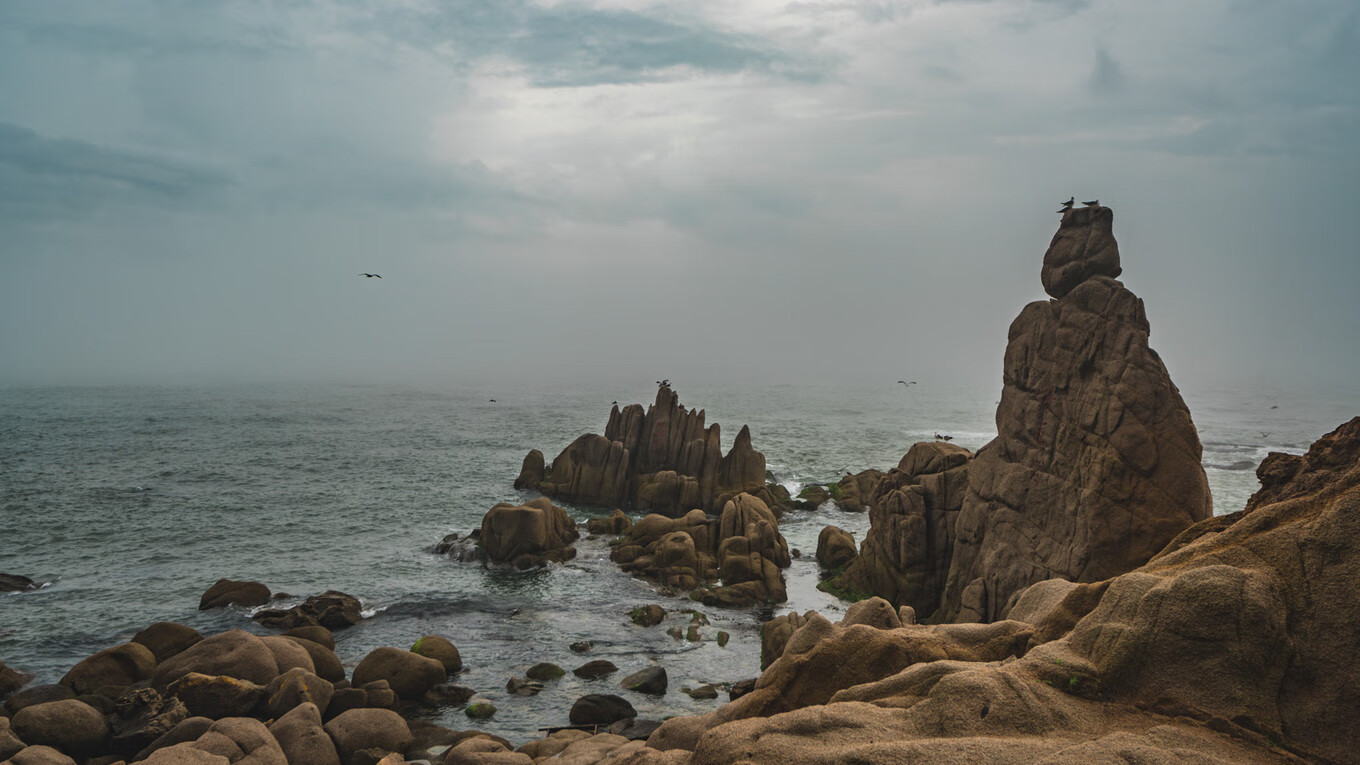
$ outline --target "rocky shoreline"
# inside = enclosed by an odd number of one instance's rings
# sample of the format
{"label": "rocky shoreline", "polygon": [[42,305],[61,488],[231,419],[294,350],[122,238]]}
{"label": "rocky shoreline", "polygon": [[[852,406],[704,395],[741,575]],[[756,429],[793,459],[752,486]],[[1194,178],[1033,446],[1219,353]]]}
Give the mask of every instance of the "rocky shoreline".
{"label": "rocky shoreline", "polygon": [[[718,431],[663,383],[651,408],[614,406],[604,435],[581,435],[550,464],[532,450],[514,484],[543,497],[491,507],[476,530],[448,536],[433,549],[456,560],[521,570],[570,562],[582,531],[553,497],[614,511],[585,523],[585,533],[609,538],[613,564],[697,608],[638,607],[622,618],[698,641],[709,621],[699,608],[771,608],[787,599],[784,571],[798,554],[779,531],[784,515],[828,502],[848,512],[868,511],[871,525],[862,543],[834,525],[822,529],[816,551],[826,590],[853,602],[837,623],[814,611],[782,614],[763,625],[759,678],[679,689],[693,698],[729,700],[704,715],[642,721],[626,695],[674,693],[662,664],[630,672],[586,655],[574,670],[542,661],[505,681],[510,696],[535,696],[566,675],[595,678],[622,693],[584,693],[562,712],[566,725],[519,745],[476,728],[496,714],[494,701],[459,683],[463,655],[446,635],[422,635],[408,648],[376,647],[347,672],[332,635],[363,621],[359,599],[331,590],[286,609],[264,583],[220,580],[203,593],[199,609],[248,608],[264,636],[236,628],[206,636],[185,625],[162,621],[79,662],[55,685],[29,685],[32,678],[0,662],[0,764],[255,763],[346,765],[381,763],[816,763],[916,761],[950,763],[1210,762],[1217,763],[1355,762],[1360,608],[1352,585],[1360,571],[1360,416],[1344,424],[1298,455],[1271,454],[1256,470],[1262,486],[1241,511],[1213,518],[1195,424],[1155,351],[1141,301],[1115,279],[1122,271],[1108,207],[1068,210],[1045,256],[1041,280],[1052,299],[1029,304],[1010,327],[995,440],[973,453],[943,441],[917,443],[886,473],[872,468],[790,497],[769,479],[747,427],[723,456]],[[466,731],[433,725],[413,713],[421,704],[461,708],[471,723]],[[39,586],[23,577],[2,575],[0,584],[18,592]],[[588,640],[570,647],[588,655]]]}

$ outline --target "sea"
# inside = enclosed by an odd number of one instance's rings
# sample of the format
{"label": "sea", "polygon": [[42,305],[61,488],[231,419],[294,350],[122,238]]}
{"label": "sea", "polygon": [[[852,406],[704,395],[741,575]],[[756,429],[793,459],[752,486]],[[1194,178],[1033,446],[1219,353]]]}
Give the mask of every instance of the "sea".
{"label": "sea", "polygon": [[[817,590],[816,539],[823,526],[836,525],[863,539],[869,516],[827,507],[785,515],[780,530],[800,553],[786,573],[790,601],[775,608],[724,610],[665,595],[610,563],[608,538],[581,537],[574,561],[522,573],[436,555],[432,547],[450,532],[468,533],[497,502],[522,503],[536,495],[512,488],[526,452],[537,447],[550,460],[579,434],[603,431],[612,402],[651,404],[655,386],[543,385],[241,385],[0,388],[0,572],[24,575],[44,584],[36,591],[0,596],[0,661],[53,684],[81,658],[124,641],[154,621],[177,621],[208,635],[236,627],[267,635],[244,607],[198,611],[199,596],[219,578],[261,581],[290,605],[332,588],[360,598],[367,619],[335,634],[338,654],[350,669],[378,646],[408,647],[425,634],[445,635],[459,647],[466,669],[455,679],[498,707],[491,720],[471,722],[460,707],[422,706],[406,713],[455,729],[479,728],[523,744],[548,727],[566,725],[573,700],[590,693],[618,693],[648,719],[707,712],[727,700],[693,700],[681,688],[733,682],[759,674],[759,625],[778,613],[816,609],[835,621],[845,604]],[[995,436],[996,386],[674,385],[682,403],[721,425],[725,451],[743,424],[774,478],[795,494],[807,483],[828,483],[849,472],[894,467],[911,444],[943,434],[974,450]],[[1254,468],[1271,450],[1296,453],[1358,412],[1355,393],[1245,390],[1182,390],[1199,430],[1217,514],[1238,510],[1257,487]],[[570,670],[592,659],[608,659],[621,669],[611,678],[587,682],[569,673],[534,697],[509,695],[505,682],[546,660]],[[669,691],[649,697],[617,687],[622,676],[657,664],[667,670]],[[629,610],[652,602],[672,613],[660,626],[632,625]],[[673,638],[667,630],[688,625],[695,608],[708,620],[697,641]],[[563,505],[580,522],[613,509]],[[594,642],[588,654],[570,650],[577,641]]]}

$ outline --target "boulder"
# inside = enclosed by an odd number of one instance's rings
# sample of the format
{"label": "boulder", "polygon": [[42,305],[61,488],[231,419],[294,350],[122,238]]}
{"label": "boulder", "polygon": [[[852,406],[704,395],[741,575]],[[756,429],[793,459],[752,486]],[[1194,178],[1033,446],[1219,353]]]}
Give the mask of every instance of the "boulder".
{"label": "boulder", "polygon": [[10,763],[14,765],[77,765],[74,759],[51,747],[42,745],[26,746],[6,761],[6,765]]}
{"label": "boulder", "polygon": [[670,386],[659,386],[655,403],[645,412],[640,404],[612,408],[604,435],[588,434],[579,437],[545,467],[543,454],[535,449],[526,457],[515,487],[533,490],[578,504],[640,509],[675,517],[695,508],[716,512],[733,495],[743,492],[765,492],[765,457],[752,448],[749,429],[743,427],[728,455],[721,454],[719,426],[705,426],[705,412],[685,409]]}
{"label": "boulder", "polygon": [[426,691],[423,700],[429,703],[438,704],[459,705],[467,703],[476,694],[474,690],[464,685],[441,683]]}
{"label": "boulder", "polygon": [[815,559],[825,568],[833,570],[842,569],[859,555],[853,535],[835,526],[825,526],[819,534]]}
{"label": "boulder", "polygon": [[334,687],[330,682],[303,668],[294,668],[282,674],[269,684],[265,690],[265,713],[270,718],[279,718],[300,704],[311,703],[318,709],[318,714],[324,713],[334,693]]}
{"label": "boulder", "polygon": [[354,754],[362,750],[377,748],[390,752],[403,752],[413,739],[410,730],[404,719],[396,712],[380,709],[351,709],[327,722],[323,727],[334,743],[342,763],[350,763]]}
{"label": "boulder", "polygon": [[1117,243],[1112,232],[1113,212],[1109,207],[1093,206],[1071,210],[1064,214],[1058,230],[1045,254],[1041,271],[1041,282],[1046,292],[1054,298],[1063,298],[1077,286],[1097,276],[1114,279],[1121,275],[1122,271]]}
{"label": "boulder", "polygon": [[110,726],[99,711],[79,700],[69,699],[32,705],[19,710],[11,720],[12,731],[22,741],[31,746],[40,745],[53,747],[72,757],[83,758],[103,753],[110,737]]}
{"label": "boulder", "polygon": [[542,691],[545,686],[541,682],[525,678],[512,678],[506,682],[506,691],[513,695],[524,696],[531,696],[536,695]]}
{"label": "boulder", "polygon": [[193,628],[173,622],[158,622],[147,627],[134,635],[131,642],[143,645],[151,651],[157,663],[163,662],[203,640],[203,636]]}
{"label": "boulder", "polygon": [[258,720],[242,717],[234,717],[216,721],[200,736],[192,742],[182,743],[156,750],[145,762],[155,763],[210,762],[194,752],[200,752],[225,759],[229,762],[244,762],[253,765],[289,765],[279,744],[263,723]]}
{"label": "boulder", "polygon": [[569,713],[569,718],[572,725],[608,725],[622,719],[637,716],[636,711],[628,701],[619,696],[610,694],[591,694],[579,698],[573,705]]}
{"label": "boulder", "polygon": [[320,595],[309,597],[302,603],[289,609],[264,609],[253,614],[252,618],[266,626],[286,630],[307,626],[320,626],[332,630],[353,626],[362,620],[361,602],[356,598],[342,592],[330,590]]}
{"label": "boulder", "polygon": [[339,754],[330,736],[323,728],[321,714],[316,704],[304,702],[295,706],[285,714],[277,718],[268,728],[276,740],[290,765],[340,765]]}
{"label": "boulder", "polygon": [[265,687],[247,680],[224,675],[209,675],[191,672],[177,679],[166,688],[166,695],[182,702],[191,715],[205,717],[215,720],[230,717],[241,717],[253,715],[263,704],[267,697]]}
{"label": "boulder", "polygon": [[[478,720],[484,720],[489,719],[495,715],[498,710],[492,702],[486,699],[480,699],[474,698],[467,706],[464,711],[467,717]],[[536,695],[531,693],[521,695]]]}
{"label": "boulder", "polygon": [[438,661],[413,652],[391,647],[380,647],[370,652],[353,671],[352,682],[357,686],[383,679],[400,698],[408,700],[419,700],[427,690],[445,681],[447,676],[445,665]]}
{"label": "boulder", "polygon": [[74,699],[77,694],[68,686],[57,684],[32,686],[14,693],[7,699],[4,705],[5,710],[11,715],[17,714],[23,708],[37,704],[70,699]]}
{"label": "boulder", "polygon": [[649,604],[632,609],[629,613],[630,620],[635,624],[642,627],[650,627],[661,623],[665,618],[666,612],[660,605],[654,604]]}
{"label": "boulder", "polygon": [[881,470],[868,469],[856,474],[843,476],[831,489],[829,493],[838,509],[849,512],[863,512],[871,506],[870,498],[878,482],[884,474]]}
{"label": "boulder", "polygon": [[335,642],[331,630],[318,624],[310,624],[291,628],[283,633],[283,637],[302,639],[322,646],[331,651],[335,651]]}
{"label": "boulder", "polygon": [[619,684],[621,688],[641,693],[655,695],[664,695],[668,686],[668,679],[665,668],[654,666],[643,669],[624,678]]}
{"label": "boulder", "polygon": [[285,637],[277,636],[266,636],[259,638],[275,657],[276,664],[280,673],[297,668],[304,669],[310,672],[315,672],[315,667],[308,650],[298,643]]}
{"label": "boulder", "polygon": [[546,498],[539,498],[518,506],[500,503],[487,512],[481,523],[481,544],[488,560],[495,563],[510,563],[520,569],[569,560],[575,555],[575,549],[570,546],[579,536],[575,524],[563,509],[554,505]]}
{"label": "boulder", "polygon": [[564,669],[555,664],[547,662],[544,662],[534,665],[525,672],[528,678],[540,681],[548,681],[557,679],[563,677],[566,673]]}
{"label": "boulder", "polygon": [[593,534],[602,534],[617,535],[626,533],[632,527],[632,521],[622,510],[616,509],[610,516],[603,518],[592,518],[587,521],[587,530]]}
{"label": "boulder", "polygon": [[243,630],[234,629],[206,638],[158,665],[152,677],[154,687],[163,688],[189,673],[214,676],[221,675],[237,678],[259,685],[268,685],[279,673],[278,662],[269,646],[258,637]]}
{"label": "boulder", "polygon": [[204,593],[200,601],[199,610],[238,605],[246,607],[254,607],[263,605],[269,602],[271,595],[269,588],[261,583],[252,581],[235,581],[227,579],[220,579]]}
{"label": "boulder", "polygon": [[132,759],[132,761],[144,760],[157,750],[183,743],[195,741],[212,726],[214,720],[204,717],[190,717],[174,725],[170,730],[139,751]]}
{"label": "boulder", "polygon": [[308,655],[314,668],[315,674],[333,683],[344,680],[346,675],[342,662],[334,651],[317,642],[291,635],[281,636],[295,643],[303,649]]}
{"label": "boulder", "polygon": [[573,670],[573,674],[583,679],[590,680],[601,679],[618,671],[618,667],[606,660],[601,659],[599,660],[593,660]]}
{"label": "boulder", "polygon": [[457,673],[462,669],[461,657],[457,648],[452,642],[442,636],[429,635],[421,638],[412,646],[411,651],[425,657],[439,661],[444,667],[447,675]]}
{"label": "boulder", "polygon": [[760,629],[761,643],[761,667],[762,671],[782,655],[785,646],[794,633],[805,624],[816,611],[808,611],[801,615],[794,610],[788,613],[777,616],[762,624]]}
{"label": "boulder", "polygon": [[155,655],[145,646],[135,642],[122,644],[99,652],[79,662],[61,679],[60,683],[69,687],[78,695],[93,693],[104,687],[125,687],[150,678],[156,667]]}
{"label": "boulder", "polygon": [[25,748],[25,744],[13,732],[11,728],[11,719],[0,715],[0,762],[7,761],[14,755]]}
{"label": "boulder", "polygon": [[475,736],[463,740],[448,751],[442,761],[443,765],[533,765],[533,762],[527,755],[513,751],[502,741],[486,736]]}
{"label": "boulder", "polygon": [[0,699],[4,699],[21,688],[33,679],[32,675],[14,669],[5,665],[3,661],[0,661]]}

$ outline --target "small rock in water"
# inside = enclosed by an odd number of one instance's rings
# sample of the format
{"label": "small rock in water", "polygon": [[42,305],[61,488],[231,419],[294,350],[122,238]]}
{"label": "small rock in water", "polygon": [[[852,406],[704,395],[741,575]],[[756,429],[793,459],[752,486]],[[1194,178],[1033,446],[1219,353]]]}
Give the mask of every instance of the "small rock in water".
{"label": "small rock in water", "polygon": [[631,741],[646,741],[661,724],[661,721],[630,718],[623,719],[611,724],[608,729],[609,733],[623,736]]}
{"label": "small rock in water", "polygon": [[618,670],[617,666],[606,660],[594,660],[573,670],[574,674],[583,679],[591,680],[604,678]]}
{"label": "small rock in water", "polygon": [[729,700],[734,701],[743,696],[753,691],[757,680],[756,678],[750,678],[733,683],[729,690]]}
{"label": "small rock in water", "polygon": [[610,694],[591,694],[580,698],[574,703],[569,713],[569,719],[572,725],[608,725],[627,718],[637,717],[637,712],[627,700],[619,696]]}
{"label": "small rock in water", "polygon": [[691,624],[686,632],[686,640],[690,642],[702,642],[702,635],[698,624]]}
{"label": "small rock in water", "polygon": [[471,702],[465,710],[465,714],[469,717],[475,719],[487,719],[495,715],[497,709],[490,701],[483,699],[478,699]]}
{"label": "small rock in water", "polygon": [[802,554],[800,549],[794,547],[790,552],[790,556],[795,559],[800,558]]}
{"label": "small rock in water", "polygon": [[664,668],[654,666],[642,670],[625,677],[620,683],[620,687],[637,692],[655,695],[664,695],[668,686],[668,677]]}
{"label": "small rock in water", "polygon": [[634,624],[644,627],[655,626],[665,619],[666,612],[661,606],[654,604],[638,607],[631,610],[629,615]]}
{"label": "small rock in water", "polygon": [[717,642],[720,647],[724,647],[728,644],[730,637],[728,633],[724,631],[719,631],[717,634]]}
{"label": "small rock in water", "polygon": [[544,681],[552,680],[565,676],[565,670],[559,666],[555,664],[547,662],[542,662],[531,667],[526,671],[526,676],[533,680]]}
{"label": "small rock in water", "polygon": [[718,696],[718,690],[713,684],[705,684],[693,689],[689,688],[682,688],[682,692],[694,699],[701,700],[716,699]]}
{"label": "small rock in water", "polygon": [[20,592],[38,589],[39,585],[31,579],[21,575],[17,575],[0,573],[0,592]]}
{"label": "small rock in water", "polygon": [[522,696],[531,696],[536,695],[544,689],[544,685],[540,682],[524,678],[516,678],[509,679],[506,685],[506,690],[512,694]]}
{"label": "small rock in water", "polygon": [[586,653],[593,649],[594,645],[594,641],[578,641],[570,644],[569,649],[576,653]]}
{"label": "small rock in water", "polygon": [[666,633],[679,642],[684,637],[684,633],[679,626],[675,626],[668,629]]}
{"label": "small rock in water", "polygon": [[456,705],[468,702],[475,694],[474,690],[466,686],[446,683],[437,685],[429,689],[423,696],[424,700],[431,703]]}

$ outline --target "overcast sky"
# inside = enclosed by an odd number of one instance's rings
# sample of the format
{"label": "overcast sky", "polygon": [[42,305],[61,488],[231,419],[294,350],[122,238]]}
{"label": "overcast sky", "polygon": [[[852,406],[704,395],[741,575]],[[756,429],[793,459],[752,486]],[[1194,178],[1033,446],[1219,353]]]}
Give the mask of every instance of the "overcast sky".
{"label": "overcast sky", "polygon": [[0,382],[396,381],[529,379],[820,380],[998,384],[1008,325],[1026,302],[1044,298],[1038,272],[1063,199],[1096,199],[1113,208],[1127,285],[1145,300],[1157,347],[1180,386],[1360,385],[1360,261],[1354,230],[1360,203],[1360,7],[1352,0],[1017,0],[566,2],[520,0],[245,2],[3,0],[0,16]]}

